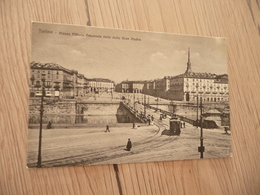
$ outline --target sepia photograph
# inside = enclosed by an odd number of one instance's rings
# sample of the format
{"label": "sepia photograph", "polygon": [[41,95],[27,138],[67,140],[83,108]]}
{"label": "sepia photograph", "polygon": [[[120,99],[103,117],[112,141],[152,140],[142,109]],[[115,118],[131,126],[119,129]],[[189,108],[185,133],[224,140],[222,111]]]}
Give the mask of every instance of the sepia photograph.
{"label": "sepia photograph", "polygon": [[226,38],[220,37],[206,37],[165,33],[115,29],[70,25],[32,22],[32,37],[29,84],[30,91],[29,101],[28,146],[27,167],[31,168],[132,163],[231,157],[231,138],[230,117]]}

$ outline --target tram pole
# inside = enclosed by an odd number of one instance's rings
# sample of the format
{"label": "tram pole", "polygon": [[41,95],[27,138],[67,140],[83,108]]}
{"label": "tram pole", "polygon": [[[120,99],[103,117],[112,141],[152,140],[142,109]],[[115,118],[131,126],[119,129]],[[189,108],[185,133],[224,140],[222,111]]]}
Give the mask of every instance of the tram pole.
{"label": "tram pole", "polygon": [[200,100],[200,110],[201,108],[200,112],[201,110],[200,123],[200,128],[201,126],[200,135],[201,133],[200,138],[200,147],[198,147],[198,151],[200,152],[200,158],[202,159],[203,158],[203,154],[205,150],[205,147],[203,145],[203,135],[202,120],[203,116],[202,115],[202,97]]}
{"label": "tram pole", "polygon": [[199,101],[198,97],[199,98],[198,94],[196,99],[197,99],[197,116],[196,125],[198,129],[198,114],[199,110],[198,112],[199,108]]}

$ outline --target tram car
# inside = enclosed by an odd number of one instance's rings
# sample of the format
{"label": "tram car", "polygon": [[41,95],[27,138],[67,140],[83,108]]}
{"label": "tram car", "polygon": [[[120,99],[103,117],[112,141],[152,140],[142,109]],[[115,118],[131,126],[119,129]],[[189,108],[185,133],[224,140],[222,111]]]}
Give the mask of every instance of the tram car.
{"label": "tram car", "polygon": [[180,135],[181,131],[181,122],[178,117],[172,117],[170,120],[170,134],[173,135]]}

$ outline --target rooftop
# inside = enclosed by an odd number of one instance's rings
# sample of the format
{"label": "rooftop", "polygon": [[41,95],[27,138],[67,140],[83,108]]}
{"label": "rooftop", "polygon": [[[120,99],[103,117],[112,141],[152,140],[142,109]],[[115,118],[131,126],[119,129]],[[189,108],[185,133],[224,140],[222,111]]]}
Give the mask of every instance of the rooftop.
{"label": "rooftop", "polygon": [[63,67],[62,66],[55,63],[44,63],[34,62],[35,61],[31,62],[31,69],[42,69],[57,70],[61,70],[65,71],[69,73],[72,73],[72,71],[70,71],[70,70]]}

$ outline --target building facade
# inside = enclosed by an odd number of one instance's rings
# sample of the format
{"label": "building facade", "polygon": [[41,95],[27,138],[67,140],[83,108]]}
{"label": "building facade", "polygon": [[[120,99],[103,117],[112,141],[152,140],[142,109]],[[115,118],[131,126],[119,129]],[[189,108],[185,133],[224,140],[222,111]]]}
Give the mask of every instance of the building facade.
{"label": "building facade", "polygon": [[74,90],[75,80],[74,82],[75,73],[67,69],[66,69],[59,65],[54,63],[47,63],[45,64],[33,62],[31,63],[30,76],[30,97],[38,97],[42,96],[42,87],[44,83],[45,92],[45,96],[48,97],[54,97],[73,96],[74,94]]}
{"label": "building facade", "polygon": [[184,74],[182,74],[169,78],[170,82],[170,87],[168,91],[167,90],[168,95],[168,99],[183,101],[197,101],[197,98],[201,98],[202,101],[213,102],[225,102],[229,101],[228,75],[226,74],[218,75],[210,73],[196,73],[192,71],[190,59],[190,51],[188,51],[188,57],[187,68]]}
{"label": "building facade", "polygon": [[108,79],[90,79],[86,78],[83,74],[79,74],[77,70],[70,70],[63,67],[55,63],[40,63],[32,62],[30,72],[30,97],[42,97],[42,87],[44,83],[45,96],[50,97],[67,98],[67,99],[84,96],[93,91],[97,92],[97,91],[101,92],[106,91],[113,91],[115,86],[114,82]]}
{"label": "building facade", "polygon": [[145,81],[124,81],[122,82],[118,84],[117,83],[116,90],[117,92],[128,93],[143,93],[143,92]]}
{"label": "building facade", "polygon": [[95,93],[112,92],[114,91],[115,87],[115,82],[111,80],[107,79],[99,78],[95,78],[91,79],[87,79],[88,81],[89,92]]}
{"label": "building facade", "polygon": [[212,102],[228,102],[229,100],[228,75],[226,74],[218,75],[210,73],[197,73],[192,71],[190,59],[190,51],[188,51],[188,57],[187,68],[185,73],[175,76],[170,76],[159,79],[151,80],[144,83],[143,93],[157,97],[171,100],[180,101],[192,102],[197,101],[197,98],[202,98],[203,101]]}

